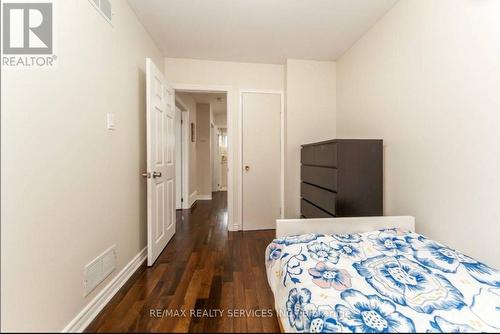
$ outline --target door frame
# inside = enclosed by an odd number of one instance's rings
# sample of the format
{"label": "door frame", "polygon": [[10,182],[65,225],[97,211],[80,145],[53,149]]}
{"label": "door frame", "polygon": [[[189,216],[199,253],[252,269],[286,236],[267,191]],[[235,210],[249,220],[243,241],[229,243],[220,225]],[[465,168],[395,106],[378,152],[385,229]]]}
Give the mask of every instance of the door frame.
{"label": "door frame", "polygon": [[[181,195],[183,200],[181,204],[182,209],[189,209],[189,152],[187,148],[189,148],[189,120],[186,120],[186,114],[188,110],[187,106],[185,105],[183,101],[175,96],[175,106],[181,110],[181,129],[182,151],[181,160],[182,176],[182,193]],[[175,93],[175,87],[174,89],[174,95]],[[175,148],[177,151],[177,146]]]}
{"label": "door frame", "polygon": [[172,86],[175,92],[198,93],[226,93],[227,130],[228,142],[228,170],[227,193],[227,213],[228,211],[227,225],[229,231],[235,231],[239,230],[238,219],[235,215],[234,205],[235,203],[234,199],[233,176],[233,160],[234,154],[233,143],[235,142],[233,137],[235,132],[232,126],[233,112],[231,108],[231,101],[233,101],[233,90],[231,86],[215,85],[185,84],[183,83],[173,83],[169,84]]}
{"label": "door frame", "polygon": [[241,210],[240,211],[241,230],[243,230],[244,221],[243,220],[243,146],[243,94],[248,93],[268,94],[279,95],[280,97],[280,137],[281,141],[280,146],[280,200],[281,211],[280,218],[283,220],[285,211],[285,193],[284,189],[285,179],[285,173],[284,169],[285,163],[285,133],[284,135],[285,124],[284,90],[250,89],[239,89],[239,96],[240,120],[240,130],[238,136],[240,147],[240,157],[239,166],[240,184],[239,201]]}
{"label": "door frame", "polygon": [[[175,92],[174,90],[175,118],[175,122],[174,126],[175,138],[174,148],[175,156],[175,178],[176,176],[175,202],[176,210],[178,210],[179,208],[177,207],[178,203],[178,199],[180,208],[181,209],[183,208],[182,198],[183,200],[183,181],[182,150],[183,146],[182,139],[182,115],[183,111],[177,105],[175,101]],[[177,128],[178,124],[177,121],[180,121],[180,132],[178,138]],[[178,192],[180,185],[180,195]],[[178,144],[180,140],[180,146]]]}

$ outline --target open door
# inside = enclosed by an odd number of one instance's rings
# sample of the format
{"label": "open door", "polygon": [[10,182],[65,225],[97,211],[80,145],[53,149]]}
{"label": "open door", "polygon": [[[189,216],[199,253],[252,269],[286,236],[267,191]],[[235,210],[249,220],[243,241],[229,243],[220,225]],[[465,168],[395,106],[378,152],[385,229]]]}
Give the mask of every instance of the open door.
{"label": "open door", "polygon": [[174,149],[175,137],[174,126],[175,112],[174,91],[166,82],[164,77],[150,58],[146,58],[146,92],[147,114],[147,171],[144,175],[147,179],[147,202],[148,212],[147,216],[148,254],[148,266],[152,266],[175,232],[175,155]]}

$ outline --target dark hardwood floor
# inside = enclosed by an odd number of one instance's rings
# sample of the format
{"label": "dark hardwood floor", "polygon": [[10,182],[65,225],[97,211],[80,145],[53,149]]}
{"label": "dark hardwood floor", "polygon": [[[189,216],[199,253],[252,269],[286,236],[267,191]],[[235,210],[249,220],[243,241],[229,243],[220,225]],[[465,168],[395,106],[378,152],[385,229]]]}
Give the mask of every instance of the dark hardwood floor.
{"label": "dark hardwood floor", "polygon": [[[275,230],[244,232],[227,232],[227,192],[216,192],[212,201],[199,201],[192,210],[177,211],[177,229],[175,235],[153,266],[148,269],[144,264],[137,271],[89,326],[86,332],[279,332],[279,326],[274,312],[269,316],[270,310],[273,310],[273,297],[266,278],[264,257],[265,247],[274,238]],[[259,313],[254,310],[264,310],[264,317],[258,317]],[[151,312],[160,312],[159,316],[152,316]],[[202,316],[193,316],[193,312],[200,312]]]}

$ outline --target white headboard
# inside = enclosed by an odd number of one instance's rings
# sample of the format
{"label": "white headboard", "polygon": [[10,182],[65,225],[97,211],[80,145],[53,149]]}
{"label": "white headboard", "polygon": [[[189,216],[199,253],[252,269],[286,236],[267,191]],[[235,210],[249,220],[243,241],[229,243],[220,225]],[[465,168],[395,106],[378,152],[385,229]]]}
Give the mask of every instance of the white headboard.
{"label": "white headboard", "polygon": [[399,228],[408,231],[415,232],[415,218],[411,216],[380,216],[378,217],[326,218],[304,219],[278,219],[276,226],[276,236],[277,238],[295,235],[311,233],[322,234],[334,234],[357,233],[367,232],[385,228]]}

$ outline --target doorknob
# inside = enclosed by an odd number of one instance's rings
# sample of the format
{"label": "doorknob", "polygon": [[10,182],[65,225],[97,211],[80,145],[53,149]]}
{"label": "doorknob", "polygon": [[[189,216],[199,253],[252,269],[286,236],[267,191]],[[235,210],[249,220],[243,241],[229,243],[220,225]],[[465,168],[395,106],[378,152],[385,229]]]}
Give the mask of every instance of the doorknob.
{"label": "doorknob", "polygon": [[144,172],[140,174],[145,178],[149,178],[147,179],[151,178],[151,173],[147,172]]}
{"label": "doorknob", "polygon": [[244,168],[247,173],[250,169],[250,166],[246,165]]}
{"label": "doorknob", "polygon": [[163,176],[162,175],[162,173],[160,172],[153,172],[152,177],[155,178]]}

